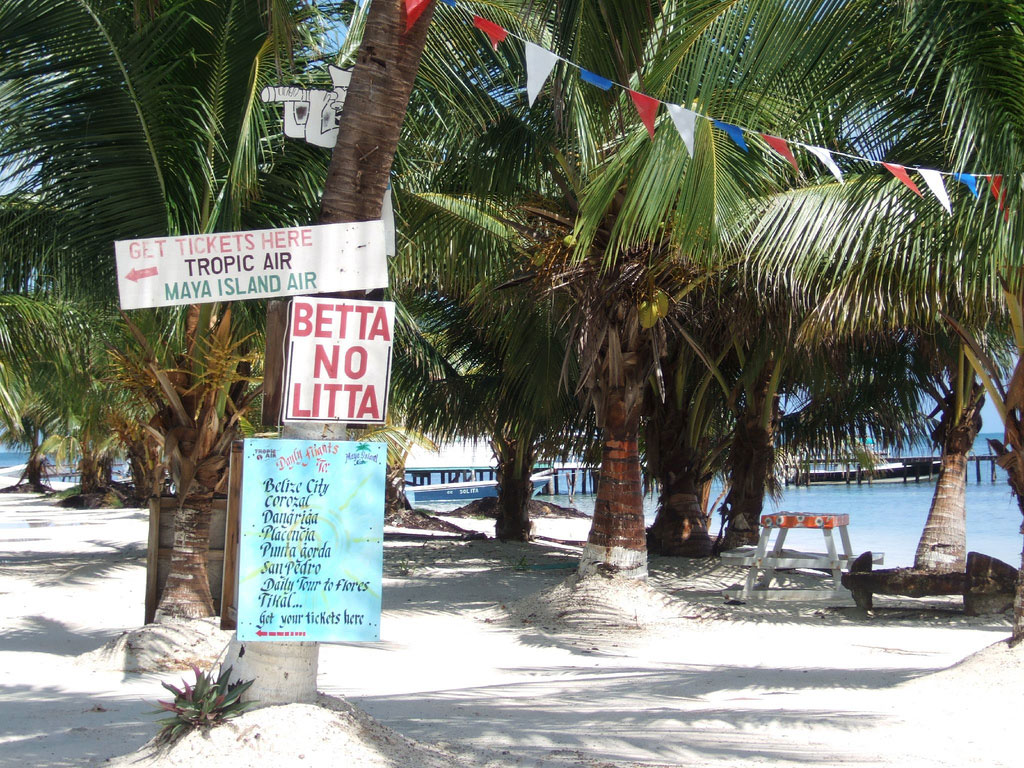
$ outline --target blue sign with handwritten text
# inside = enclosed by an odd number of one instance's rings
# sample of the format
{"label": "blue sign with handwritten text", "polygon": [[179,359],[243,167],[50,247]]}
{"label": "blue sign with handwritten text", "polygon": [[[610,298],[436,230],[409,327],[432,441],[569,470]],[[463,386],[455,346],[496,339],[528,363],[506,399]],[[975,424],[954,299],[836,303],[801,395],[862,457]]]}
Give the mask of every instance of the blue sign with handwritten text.
{"label": "blue sign with handwritten text", "polygon": [[379,639],[381,600],[386,447],[383,443],[245,439],[241,502],[237,636],[240,641],[373,641]]}

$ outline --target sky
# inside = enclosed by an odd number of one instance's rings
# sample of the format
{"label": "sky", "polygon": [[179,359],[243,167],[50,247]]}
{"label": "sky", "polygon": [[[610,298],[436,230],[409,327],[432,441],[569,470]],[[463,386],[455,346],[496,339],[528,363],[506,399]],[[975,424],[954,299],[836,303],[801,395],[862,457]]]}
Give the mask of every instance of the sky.
{"label": "sky", "polygon": [[981,432],[984,433],[1002,432],[1003,430],[998,412],[994,405],[987,398],[982,410],[982,419],[983,423]]}

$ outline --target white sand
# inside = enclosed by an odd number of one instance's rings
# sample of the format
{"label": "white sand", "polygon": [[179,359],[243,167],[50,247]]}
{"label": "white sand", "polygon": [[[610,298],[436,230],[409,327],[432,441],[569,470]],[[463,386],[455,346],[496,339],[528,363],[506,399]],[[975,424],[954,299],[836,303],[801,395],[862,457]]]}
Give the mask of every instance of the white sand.
{"label": "white sand", "polygon": [[[917,601],[877,598],[874,616],[859,615],[850,603],[775,602],[757,605],[725,605],[719,590],[738,580],[741,571],[712,563],[654,559],[649,590],[617,589],[602,599],[559,586],[572,571],[574,550],[555,546],[487,542],[387,542],[381,643],[321,646],[320,689],[360,709],[275,708],[248,713],[228,727],[183,741],[171,751],[137,753],[114,764],[127,766],[188,765],[340,765],[367,768],[432,768],[436,766],[819,766],[1020,766],[1016,727],[1024,678],[1024,655],[1000,645],[984,650],[1010,634],[1007,617],[965,618],[952,600]],[[0,509],[0,766],[32,767],[94,765],[136,751],[157,732],[152,702],[167,695],[159,681],[178,683],[191,672],[117,672],[123,661],[97,649],[142,622],[146,514],[137,510],[65,511],[35,497],[2,494]],[[207,654],[223,637],[208,630],[192,645],[150,655],[139,667],[149,669]],[[538,533],[565,539],[585,536],[587,521],[538,520]],[[792,577],[801,584],[818,578],[805,574]],[[455,520],[487,528],[492,522]]]}

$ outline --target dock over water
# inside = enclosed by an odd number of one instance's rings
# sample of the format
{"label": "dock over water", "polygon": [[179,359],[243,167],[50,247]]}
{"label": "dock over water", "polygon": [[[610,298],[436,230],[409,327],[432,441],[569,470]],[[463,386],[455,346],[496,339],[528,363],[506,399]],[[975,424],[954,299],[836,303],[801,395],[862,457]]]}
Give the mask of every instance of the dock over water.
{"label": "dock over water", "polygon": [[[785,481],[787,485],[806,485],[821,483],[863,484],[881,481],[930,482],[938,476],[940,457],[932,455],[922,456],[892,457],[881,460],[871,468],[862,465],[854,460],[840,460],[820,458],[803,458],[786,473]],[[997,482],[997,457],[993,454],[971,454],[967,456],[966,478],[969,482],[973,474],[976,483],[982,483],[984,478],[993,483]]]}

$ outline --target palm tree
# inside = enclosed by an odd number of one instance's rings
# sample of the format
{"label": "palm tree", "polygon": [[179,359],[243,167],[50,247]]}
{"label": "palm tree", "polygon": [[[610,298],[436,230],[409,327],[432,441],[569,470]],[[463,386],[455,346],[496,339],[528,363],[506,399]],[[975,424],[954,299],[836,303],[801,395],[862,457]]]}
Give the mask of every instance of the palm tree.
{"label": "palm tree", "polygon": [[[7,53],[0,67],[5,128],[0,134],[0,156],[19,191],[20,212],[2,220],[23,230],[49,214],[53,225],[49,239],[35,243],[36,273],[50,291],[110,300],[115,283],[110,248],[113,240],[289,225],[309,218],[324,167],[306,147],[285,144],[269,127],[258,94],[293,48],[301,58],[310,54],[316,40],[295,22],[315,10],[248,0],[213,3],[178,0],[138,9],[135,3],[106,0],[0,3],[0,29]],[[179,494],[179,523],[190,531],[172,565],[174,587],[166,590],[161,616],[212,614],[205,576],[206,545],[203,519],[209,516],[208,500],[222,486],[226,452],[241,420],[241,409],[253,396],[245,367],[253,337],[237,319],[256,320],[260,314],[205,305],[158,314],[165,321],[149,323],[142,311],[130,325],[164,329],[169,315],[179,317],[179,358],[159,368],[161,337],[137,338],[144,369],[163,385],[152,390],[164,398],[153,406],[166,415],[150,434],[161,442]],[[213,383],[206,391],[181,386]],[[217,351],[221,356],[207,361],[199,356]]]}
{"label": "palm tree", "polygon": [[29,450],[29,456],[18,484],[25,483],[31,491],[45,491],[45,455],[42,451],[41,433],[48,424],[36,391],[38,383],[46,381],[48,377],[40,371],[40,362],[46,360],[45,349],[54,338],[53,331],[57,326],[57,312],[53,306],[30,297],[9,294],[0,296],[0,432],[5,443],[21,446]]}
{"label": "palm tree", "polygon": [[724,389],[716,379],[723,358],[731,352],[725,312],[720,311],[720,295],[713,286],[706,290],[693,291],[675,306],[671,318],[679,327],[668,335],[668,352],[664,364],[664,398],[659,391],[651,391],[645,402],[646,470],[660,492],[656,519],[647,532],[647,547],[652,554],[676,556],[705,556],[710,550],[708,495],[712,478],[722,472],[732,425]]}
{"label": "palm tree", "polygon": [[[659,294],[672,295],[699,263],[719,259],[716,243],[732,217],[749,212],[751,199],[779,186],[779,175],[749,161],[744,153],[700,122],[692,160],[667,120],[652,141],[636,121],[629,97],[616,90],[606,96],[577,82],[575,72],[567,68],[554,73],[550,100],[543,97],[533,110],[522,109],[514,98],[503,98],[509,113],[475,139],[459,136],[459,157],[447,162],[452,169],[487,168],[475,180],[467,173],[463,200],[486,205],[502,199],[501,215],[494,217],[493,235],[504,226],[504,235],[527,253],[523,263],[535,273],[534,290],[556,294],[579,366],[582,391],[604,430],[605,449],[594,523],[582,564],[584,573],[597,567],[641,577],[646,573],[637,440],[641,405],[649,376],[658,376],[664,348],[664,330],[642,306],[659,306]],[[582,7],[550,14],[544,26],[526,26],[545,46],[586,68],[658,97],[742,122],[760,116],[769,131],[797,118],[798,93],[830,59],[820,54],[830,46],[845,46],[837,6],[757,4],[753,6],[612,3],[614,10]],[[500,50],[476,78],[505,94],[512,90],[493,73],[509,56]],[[756,33],[760,24],[772,24],[771,40]]]}
{"label": "palm tree", "polygon": [[[989,342],[974,329],[984,329],[989,315],[1006,311],[1012,319],[1021,308],[1019,296],[1021,221],[1006,202],[1017,192],[1015,172],[1024,158],[1024,105],[1020,98],[1024,75],[1018,55],[1024,48],[1019,9],[1011,3],[954,3],[932,0],[910,5],[902,15],[878,5],[878,23],[853,42],[847,62],[852,76],[838,84],[846,105],[844,122],[832,127],[838,142],[844,135],[855,153],[875,159],[891,158],[905,166],[1003,174],[1006,181],[985,175],[961,177],[982,192],[976,200],[961,183],[951,188],[952,216],[946,216],[934,200],[919,198],[860,163],[844,188],[831,184],[795,192],[776,202],[754,231],[753,248],[761,249],[766,270],[795,276],[805,290],[822,291],[821,317],[833,327],[889,328],[916,324],[926,329],[944,319],[964,341],[966,355],[1003,418],[1007,441],[996,447],[1007,467],[1023,462],[1015,447],[1022,444],[1015,400],[1002,385],[1004,378],[997,357],[988,353]],[[977,399],[969,379],[957,369],[960,395],[951,411],[966,430],[975,422],[967,407]],[[1015,610],[1014,641],[1024,638],[1024,581],[1020,583]],[[1024,512],[1022,474],[1008,478]]]}
{"label": "palm tree", "polygon": [[395,392],[405,423],[444,441],[457,438],[488,440],[496,458],[498,481],[496,535],[503,540],[528,540],[530,536],[529,501],[533,493],[530,478],[535,461],[542,457],[553,458],[569,453],[580,431],[570,428],[577,423],[578,406],[566,392],[558,393],[564,352],[546,307],[537,305],[530,294],[519,289],[492,290],[493,279],[478,286],[477,291],[486,300],[460,302],[439,295],[409,296],[402,304],[415,320],[418,331],[441,358],[441,364],[409,375],[409,371],[396,372]]}

